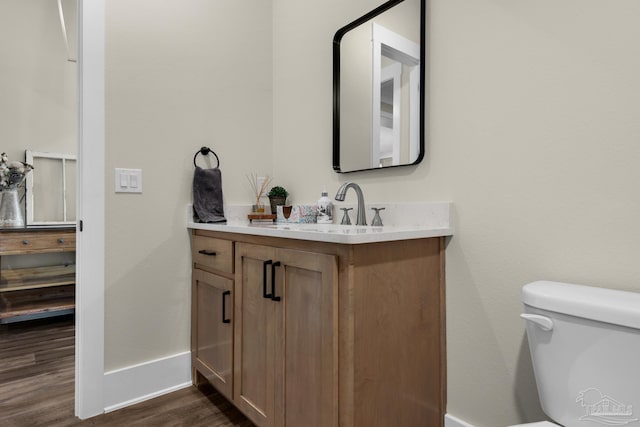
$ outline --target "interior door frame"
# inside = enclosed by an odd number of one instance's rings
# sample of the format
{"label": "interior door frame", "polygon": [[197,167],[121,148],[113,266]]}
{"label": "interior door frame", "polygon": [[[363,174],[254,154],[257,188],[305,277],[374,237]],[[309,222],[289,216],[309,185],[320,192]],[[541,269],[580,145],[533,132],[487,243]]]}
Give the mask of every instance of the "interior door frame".
{"label": "interior door frame", "polygon": [[77,202],[76,294],[75,415],[82,419],[104,413],[104,310],[105,258],[105,94],[104,86],[105,62],[104,54],[105,0],[78,0],[78,127]]}

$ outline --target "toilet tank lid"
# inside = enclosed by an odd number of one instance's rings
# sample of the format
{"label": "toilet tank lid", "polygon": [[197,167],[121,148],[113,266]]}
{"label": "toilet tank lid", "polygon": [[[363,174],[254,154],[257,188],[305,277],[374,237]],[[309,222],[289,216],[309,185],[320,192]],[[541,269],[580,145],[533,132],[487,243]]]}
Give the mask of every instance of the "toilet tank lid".
{"label": "toilet tank lid", "polygon": [[640,293],[548,281],[537,281],[525,285],[522,290],[522,302],[527,305],[541,309],[593,320],[640,329]]}

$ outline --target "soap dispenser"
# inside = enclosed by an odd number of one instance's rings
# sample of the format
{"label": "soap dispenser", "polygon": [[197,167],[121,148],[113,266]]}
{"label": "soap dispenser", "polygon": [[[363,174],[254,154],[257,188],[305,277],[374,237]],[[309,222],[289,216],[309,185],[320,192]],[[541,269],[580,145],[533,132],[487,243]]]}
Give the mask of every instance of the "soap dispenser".
{"label": "soap dispenser", "polygon": [[333,223],[333,219],[332,214],[333,208],[332,203],[325,188],[321,193],[321,197],[318,201],[318,209],[317,224],[329,224]]}

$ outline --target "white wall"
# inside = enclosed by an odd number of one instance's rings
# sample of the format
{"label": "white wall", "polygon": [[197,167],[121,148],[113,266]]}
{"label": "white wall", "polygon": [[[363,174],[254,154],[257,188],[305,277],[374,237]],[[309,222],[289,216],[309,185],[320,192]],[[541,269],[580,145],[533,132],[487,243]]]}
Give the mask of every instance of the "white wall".
{"label": "white wall", "polygon": [[[63,39],[56,1],[50,0],[3,0],[0,5],[0,152],[6,152],[11,160],[25,161],[24,153],[26,149],[61,152],[72,154],[76,152],[76,105],[77,63],[69,62]],[[75,36],[74,16],[68,23],[70,32]],[[76,10],[66,9],[74,14]]]}
{"label": "white wall", "polygon": [[[269,1],[229,0],[223,1],[195,0],[172,2],[111,0],[106,3],[106,168],[107,172],[105,316],[105,369],[109,371],[183,352],[189,349],[190,313],[190,252],[186,221],[186,205],[190,203],[194,153],[203,145],[211,147],[220,156],[225,202],[249,202],[251,193],[245,175],[254,172],[265,173],[271,170],[270,152],[272,144],[271,103],[271,5]],[[114,167],[143,169],[143,194],[114,194]]]}
{"label": "white wall", "polygon": [[477,426],[493,427],[541,419],[522,322],[518,319],[520,287],[527,282],[543,278],[640,291],[637,276],[637,255],[640,251],[640,167],[640,104],[637,97],[640,92],[640,7],[636,1],[558,0],[550,1],[476,0],[431,0],[427,51],[430,56],[428,135],[425,160],[417,167],[342,175],[331,173],[331,41],[335,30],[380,2],[365,2],[274,0],[274,171],[287,171],[286,183],[297,198],[314,201],[323,182],[332,193],[343,180],[356,180],[363,187],[367,202],[442,200],[454,201],[456,231],[447,248],[448,411]]}
{"label": "white wall", "polygon": [[190,198],[191,156],[200,145],[209,144],[221,157],[226,201],[248,203],[251,199],[244,175],[249,172],[270,171],[296,202],[315,201],[323,184],[332,192],[347,179],[361,183],[367,202],[453,200],[457,230],[447,249],[448,411],[478,427],[494,427],[541,418],[522,322],[518,319],[520,286],[530,281],[545,278],[639,291],[636,254],[640,252],[640,205],[637,188],[640,177],[639,73],[640,69],[640,8],[635,1],[567,0],[516,1],[512,0],[431,0],[427,51],[430,55],[428,133],[425,160],[416,167],[341,175],[331,171],[332,41],[335,30],[378,5],[377,0],[305,2],[293,0],[211,2],[202,0],[175,3],[111,0],[107,5],[107,170],[110,175],[114,167],[141,167],[144,171],[144,195],[115,195],[107,188],[106,368],[110,370],[188,349],[189,242],[184,227],[184,207]]}

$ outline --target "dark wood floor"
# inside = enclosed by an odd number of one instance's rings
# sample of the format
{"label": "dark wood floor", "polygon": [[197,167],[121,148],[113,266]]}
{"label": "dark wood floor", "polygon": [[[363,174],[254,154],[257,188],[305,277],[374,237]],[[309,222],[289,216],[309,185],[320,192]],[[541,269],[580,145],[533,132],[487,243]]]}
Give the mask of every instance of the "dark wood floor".
{"label": "dark wood floor", "polygon": [[199,389],[191,387],[113,412],[82,421],[74,417],[74,320],[71,316],[40,321],[24,322],[0,326],[0,425],[4,427],[75,426],[253,426],[244,416],[210,386]]}

